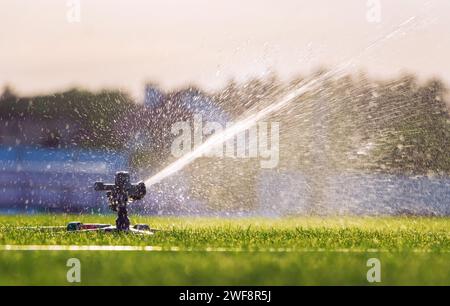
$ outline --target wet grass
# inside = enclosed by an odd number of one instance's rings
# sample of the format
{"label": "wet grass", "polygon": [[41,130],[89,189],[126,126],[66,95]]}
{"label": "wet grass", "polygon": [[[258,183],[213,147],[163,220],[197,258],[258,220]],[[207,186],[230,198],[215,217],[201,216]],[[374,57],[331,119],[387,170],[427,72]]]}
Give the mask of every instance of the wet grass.
{"label": "wet grass", "polygon": [[[450,218],[413,218],[409,217],[355,218],[321,218],[247,219],[134,217],[133,222],[144,223],[163,230],[152,236],[135,236],[123,234],[81,233],[68,233],[64,231],[41,231],[17,228],[23,226],[63,225],[70,221],[113,223],[115,216],[75,215],[21,215],[17,216],[0,216],[0,245],[115,245],[158,246],[167,251],[149,252],[9,251],[0,251],[0,284],[66,284],[67,258],[74,257],[80,258],[83,266],[82,284],[232,284],[265,285],[332,284],[366,284],[367,259],[374,257],[381,259],[383,273],[382,284],[450,284]],[[175,246],[179,252],[169,251]],[[223,249],[227,252],[214,252]]]}
{"label": "wet grass", "polygon": [[114,216],[36,215],[38,216],[25,216],[0,216],[0,244],[27,244],[130,245],[149,245],[165,247],[177,247],[183,249],[204,249],[210,247],[239,248],[247,249],[274,248],[307,249],[322,249],[331,250],[347,248],[354,249],[381,249],[391,251],[415,250],[450,251],[450,218],[307,218],[261,219],[254,218],[244,219],[196,218],[149,218],[137,217],[132,220],[139,223],[148,223],[153,228],[162,230],[153,236],[136,236],[124,234],[82,233],[69,233],[62,231],[19,229],[24,226],[64,225],[70,221],[76,220],[84,222],[114,223]]}

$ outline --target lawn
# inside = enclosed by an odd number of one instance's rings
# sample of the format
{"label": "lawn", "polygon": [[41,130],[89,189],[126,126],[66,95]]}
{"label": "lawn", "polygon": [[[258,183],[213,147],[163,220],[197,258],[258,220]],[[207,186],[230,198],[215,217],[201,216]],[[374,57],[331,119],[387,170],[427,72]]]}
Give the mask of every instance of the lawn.
{"label": "lawn", "polygon": [[[151,236],[135,236],[123,234],[69,233],[62,231],[42,231],[17,229],[21,226],[63,225],[69,221],[112,223],[115,216],[79,215],[19,215],[15,216],[0,216],[0,267],[0,284],[35,284],[66,285],[66,261],[72,257],[78,258],[82,266],[82,284],[189,285],[309,285],[352,284],[367,285],[366,273],[370,269],[366,265],[368,258],[377,258],[381,261],[382,285],[399,284],[450,285],[450,218],[383,217],[309,218],[290,218],[274,219],[252,218],[203,218],[131,217],[134,222],[145,223],[162,230]],[[6,245],[91,245],[154,246],[156,251],[4,251]]]}

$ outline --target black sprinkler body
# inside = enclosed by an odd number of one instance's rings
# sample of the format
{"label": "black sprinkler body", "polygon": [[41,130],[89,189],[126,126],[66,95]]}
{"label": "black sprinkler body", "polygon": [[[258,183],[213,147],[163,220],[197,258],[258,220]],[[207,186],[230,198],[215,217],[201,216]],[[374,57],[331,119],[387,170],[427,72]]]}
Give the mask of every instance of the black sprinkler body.
{"label": "black sprinkler body", "polygon": [[116,220],[116,228],[120,231],[129,230],[130,224],[128,217],[127,205],[133,201],[142,199],[146,194],[146,187],[144,182],[139,182],[133,185],[130,181],[130,174],[124,171],[116,172],[114,184],[106,184],[102,182],[96,182],[94,186],[96,191],[106,191],[109,202],[110,209],[118,213],[118,217]]}

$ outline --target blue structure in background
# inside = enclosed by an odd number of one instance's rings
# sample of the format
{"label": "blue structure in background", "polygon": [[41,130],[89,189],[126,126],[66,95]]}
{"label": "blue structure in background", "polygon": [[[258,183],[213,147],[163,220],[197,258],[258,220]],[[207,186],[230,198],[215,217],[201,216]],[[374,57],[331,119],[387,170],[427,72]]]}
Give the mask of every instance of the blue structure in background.
{"label": "blue structure in background", "polygon": [[[317,214],[324,215],[363,215],[367,216],[396,215],[445,216],[450,216],[450,177],[444,176],[439,177],[411,176],[375,173],[349,172],[333,173],[323,178],[319,187],[314,187],[317,182],[316,177],[310,177],[299,171],[281,172],[267,170],[260,176],[258,184],[259,212],[263,215],[273,216],[294,215],[304,215],[312,211]],[[317,193],[321,194],[321,197],[317,198]]]}
{"label": "blue structure in background", "polygon": [[74,212],[98,209],[105,210],[103,196],[93,190],[94,182],[100,180],[110,180],[116,171],[128,169],[128,156],[118,153],[94,150],[81,150],[49,149],[30,147],[0,147],[0,211],[55,211]]}

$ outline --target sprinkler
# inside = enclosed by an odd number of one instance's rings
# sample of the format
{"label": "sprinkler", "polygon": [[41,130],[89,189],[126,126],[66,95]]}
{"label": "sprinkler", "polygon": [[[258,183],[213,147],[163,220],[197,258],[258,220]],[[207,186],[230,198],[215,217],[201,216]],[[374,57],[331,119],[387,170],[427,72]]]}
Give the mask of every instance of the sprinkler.
{"label": "sprinkler", "polygon": [[82,232],[92,231],[101,232],[116,232],[138,234],[150,235],[157,231],[156,229],[152,229],[146,224],[136,224],[130,227],[130,221],[128,218],[128,205],[134,201],[143,199],[146,194],[146,187],[144,182],[139,182],[133,185],[130,181],[130,176],[128,172],[122,171],[116,173],[114,184],[106,184],[102,182],[96,182],[93,188],[97,191],[105,191],[109,202],[109,207],[112,211],[117,212],[116,226],[108,224],[92,223],[87,224],[76,221],[71,222],[66,226],[54,226],[32,227],[19,227],[19,229],[25,229],[41,231],[55,231]]}
{"label": "sprinkler", "polygon": [[130,181],[130,176],[128,172],[122,171],[115,174],[115,184],[106,184],[102,182],[96,182],[93,188],[97,191],[105,191],[109,201],[109,207],[112,211],[117,212],[118,216],[116,220],[116,229],[119,231],[126,231],[130,229],[130,223],[128,216],[127,206],[134,201],[143,199],[146,193],[146,187],[144,182],[139,182],[133,185]]}

